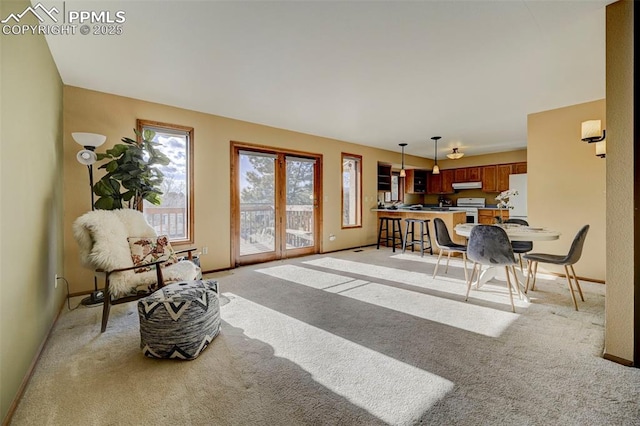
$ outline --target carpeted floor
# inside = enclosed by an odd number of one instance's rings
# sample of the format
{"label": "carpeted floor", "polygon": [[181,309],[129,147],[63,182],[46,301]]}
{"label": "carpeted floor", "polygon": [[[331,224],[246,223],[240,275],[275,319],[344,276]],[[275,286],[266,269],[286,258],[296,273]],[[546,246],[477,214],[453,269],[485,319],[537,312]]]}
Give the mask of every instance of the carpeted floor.
{"label": "carpeted floor", "polygon": [[516,313],[512,314],[505,283],[496,279],[471,293],[470,302],[464,302],[465,285],[460,261],[453,261],[446,276],[443,267],[435,280],[431,278],[436,257],[394,253],[389,249],[367,248],[256,265],[211,275],[221,283],[223,331],[194,362],[145,359],[140,349],[136,303],[114,306],[106,333],[99,333],[101,308],[82,307],[62,314],[13,419],[12,425],[101,425],[178,424],[203,425],[414,425],[640,425],[640,369],[627,368],[603,359],[604,285],[582,282],[586,302],[579,302],[580,312],[574,311],[565,280],[548,276],[530,293],[531,303],[516,299]]}

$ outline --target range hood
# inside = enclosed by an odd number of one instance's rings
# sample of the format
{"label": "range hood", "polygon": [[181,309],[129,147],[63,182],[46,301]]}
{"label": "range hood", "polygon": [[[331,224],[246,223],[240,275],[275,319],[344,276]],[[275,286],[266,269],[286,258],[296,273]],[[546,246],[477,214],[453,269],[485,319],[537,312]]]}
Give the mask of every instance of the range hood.
{"label": "range hood", "polygon": [[482,182],[460,182],[458,183],[453,183],[452,185],[454,189],[481,189],[482,187]]}

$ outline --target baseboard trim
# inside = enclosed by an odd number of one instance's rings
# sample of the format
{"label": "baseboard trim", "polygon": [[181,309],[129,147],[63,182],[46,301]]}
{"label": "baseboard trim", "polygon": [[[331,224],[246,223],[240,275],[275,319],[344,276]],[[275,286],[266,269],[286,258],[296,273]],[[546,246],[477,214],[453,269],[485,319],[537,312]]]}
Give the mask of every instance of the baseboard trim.
{"label": "baseboard trim", "polygon": [[621,365],[629,367],[634,367],[634,365],[633,361],[628,360],[614,355],[609,354],[605,352],[603,355],[603,358]]}
{"label": "baseboard trim", "polygon": [[45,347],[51,336],[53,329],[57,322],[65,306],[66,298],[65,298],[54,320],[51,324],[32,361],[10,406],[5,417],[2,422],[2,426],[9,426],[16,409],[32,377],[36,367],[39,362]]}

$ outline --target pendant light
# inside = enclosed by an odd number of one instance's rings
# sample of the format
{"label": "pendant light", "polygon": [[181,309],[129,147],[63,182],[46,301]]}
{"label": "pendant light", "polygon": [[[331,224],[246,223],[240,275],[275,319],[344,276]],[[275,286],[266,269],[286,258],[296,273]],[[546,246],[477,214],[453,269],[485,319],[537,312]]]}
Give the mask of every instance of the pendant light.
{"label": "pendant light", "polygon": [[447,155],[448,158],[451,159],[455,160],[460,158],[464,156],[464,153],[462,153],[458,152],[458,148],[453,148],[452,153]]}
{"label": "pendant light", "polygon": [[440,173],[439,168],[437,164],[437,144],[439,139],[441,139],[441,136],[437,136],[430,138],[435,141],[435,161],[434,166],[432,172],[432,174],[438,174]]}
{"label": "pendant light", "polygon": [[406,177],[406,172],[404,166],[404,149],[406,145],[407,147],[407,143],[401,143],[398,145],[402,147],[402,166],[400,172],[400,177]]}

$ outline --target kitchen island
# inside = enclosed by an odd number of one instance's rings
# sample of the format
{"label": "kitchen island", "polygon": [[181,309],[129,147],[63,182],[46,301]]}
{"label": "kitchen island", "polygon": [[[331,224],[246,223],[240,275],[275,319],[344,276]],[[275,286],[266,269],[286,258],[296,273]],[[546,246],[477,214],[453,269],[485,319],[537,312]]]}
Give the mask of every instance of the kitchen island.
{"label": "kitchen island", "polygon": [[438,249],[435,243],[435,232],[433,222],[434,218],[439,218],[443,220],[447,227],[451,238],[454,242],[461,244],[466,244],[466,239],[456,234],[454,231],[456,225],[466,223],[466,212],[462,211],[455,211],[436,208],[424,208],[420,210],[414,210],[407,208],[390,209],[382,208],[375,208],[371,211],[376,211],[379,218],[383,216],[394,217],[398,217],[402,218],[402,233],[404,238],[405,226],[404,219],[412,218],[415,219],[425,219],[430,220],[429,225],[429,230],[433,246],[434,253],[438,253]]}

